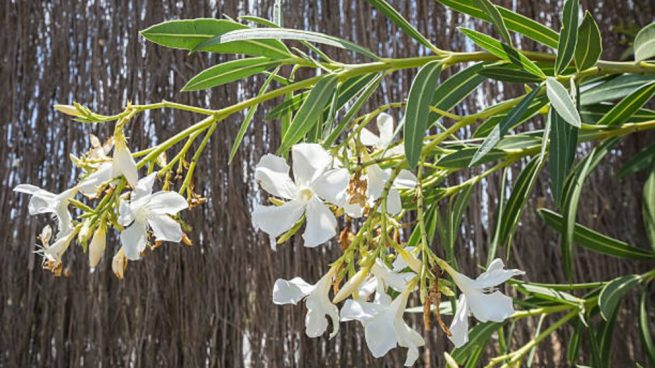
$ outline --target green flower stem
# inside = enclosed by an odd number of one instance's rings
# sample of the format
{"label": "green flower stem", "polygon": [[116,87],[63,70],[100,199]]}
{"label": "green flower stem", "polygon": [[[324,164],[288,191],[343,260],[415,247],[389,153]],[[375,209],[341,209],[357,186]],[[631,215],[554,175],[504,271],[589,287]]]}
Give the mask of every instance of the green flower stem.
{"label": "green flower stem", "polygon": [[567,311],[576,308],[576,312],[577,311],[576,307],[569,305],[556,305],[558,306],[553,306],[537,308],[527,310],[517,311],[508,318],[516,320],[533,316],[543,315],[550,314]]}
{"label": "green flower stem", "polygon": [[180,189],[179,192],[181,195],[187,189],[187,196],[191,198],[192,190],[190,185],[195,169],[199,160],[200,156],[204,150],[217,126],[218,126],[218,122],[214,122],[207,131],[204,137],[194,155],[190,164],[184,180]]}
{"label": "green flower stem", "polygon": [[511,367],[517,364],[532,348],[536,346],[556,330],[567,323],[570,320],[578,315],[579,311],[576,309],[571,311],[563,317],[551,325],[537,336],[517,350],[509,354],[499,356],[492,359],[486,367],[492,367],[501,362],[507,360],[507,362],[502,365],[503,368],[507,367]]}

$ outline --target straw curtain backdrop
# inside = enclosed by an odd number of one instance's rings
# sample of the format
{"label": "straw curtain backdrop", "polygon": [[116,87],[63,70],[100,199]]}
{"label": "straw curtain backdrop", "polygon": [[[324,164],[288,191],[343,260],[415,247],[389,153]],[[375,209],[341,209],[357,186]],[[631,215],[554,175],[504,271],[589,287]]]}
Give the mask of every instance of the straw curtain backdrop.
{"label": "straw curtain backdrop", "polygon": [[[304,306],[275,306],[270,299],[274,279],[298,276],[315,281],[340,251],[336,244],[310,250],[293,241],[271,252],[267,238],[252,229],[250,217],[252,193],[257,193],[252,173],[257,160],[279,140],[278,122],[263,120],[265,109],[260,109],[232,165],[227,166],[228,154],[243,115],[235,115],[218,126],[203,157],[195,182],[196,191],[209,198],[206,204],[190,211],[183,217],[193,227],[191,248],[168,243],[138,262],[131,262],[124,281],[117,280],[110,269],[111,256],[117,251],[118,239],[109,239],[106,255],[95,272],[89,273],[87,256],[79,247],[65,256],[65,277],[57,278],[40,268],[40,257],[34,253],[37,235],[47,219],[28,216],[26,199],[11,191],[18,183],[31,183],[57,192],[69,187],[74,168],[67,156],[88,150],[90,132],[104,139],[111,135],[112,125],[78,124],[53,111],[52,104],[77,101],[103,114],[119,113],[128,102],[141,103],[171,100],[204,107],[223,108],[257,92],[263,80],[259,77],[203,92],[178,92],[187,80],[204,68],[226,60],[223,56],[180,52],[145,42],[137,32],[162,20],[251,14],[271,18],[274,0],[154,1],[49,1],[3,0],[0,6],[0,130],[3,136],[0,145],[0,367],[48,366],[221,367],[264,366],[269,367],[400,366],[405,354],[398,351],[375,360],[366,348],[360,324],[342,324],[338,337],[310,339],[304,335]],[[626,138],[589,178],[577,221],[604,233],[637,245],[647,242],[640,218],[644,173],[621,180],[614,175],[624,160],[655,138],[652,133]],[[423,51],[364,0],[285,0],[283,10],[285,27],[318,31],[346,38],[376,51],[381,56],[410,57]],[[557,234],[543,224],[534,211],[548,202],[546,176],[537,185],[514,242],[511,264],[528,271],[530,281],[564,282]],[[457,248],[461,268],[475,275],[486,257],[501,180],[496,174],[476,188],[465,216]],[[617,60],[625,49],[625,33],[651,22],[655,13],[653,0],[580,1],[593,14],[603,31],[604,59]],[[455,29],[462,24],[489,31],[491,27],[450,11],[433,0],[397,1],[390,2],[437,45],[447,49],[473,49]],[[194,116],[179,111],[159,110],[142,115],[126,132],[135,151],[161,141],[194,122]],[[579,250],[576,254],[576,281],[603,280],[648,269],[644,263],[627,262]],[[495,2],[559,29],[560,0],[500,0]],[[614,366],[625,366],[636,356],[643,356],[637,331],[619,316],[614,351]],[[541,344],[534,361],[537,366],[564,366],[568,331],[563,329]],[[415,70],[393,74],[369,105],[405,99]],[[427,345],[417,366],[443,366],[443,350],[451,348],[442,333],[435,328],[425,334]],[[457,108],[464,113],[494,100],[515,97],[521,92],[506,88],[500,94],[487,84]],[[538,319],[522,321],[510,344],[518,346],[534,333]],[[637,313],[636,297],[626,299],[622,312],[626,317]],[[351,56],[342,50],[329,49],[334,59],[348,61]],[[522,49],[537,49],[535,43],[523,41]],[[419,314],[412,325],[421,326]]]}

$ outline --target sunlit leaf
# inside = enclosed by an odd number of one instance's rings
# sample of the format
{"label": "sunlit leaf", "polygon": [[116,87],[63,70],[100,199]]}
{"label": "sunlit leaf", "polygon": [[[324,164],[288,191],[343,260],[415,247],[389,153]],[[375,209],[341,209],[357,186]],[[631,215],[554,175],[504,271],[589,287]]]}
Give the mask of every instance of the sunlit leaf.
{"label": "sunlit leaf", "polygon": [[212,88],[235,81],[240,80],[280,65],[280,61],[276,61],[263,57],[257,57],[255,58],[242,59],[225,62],[206,69],[189,80],[182,89],[182,91],[194,91]]}
{"label": "sunlit leaf", "polygon": [[640,30],[635,38],[634,45],[635,61],[641,61],[652,58],[655,54],[655,23],[652,23]]}
{"label": "sunlit leaf", "polygon": [[546,80],[547,94],[552,106],[565,121],[575,127],[579,128],[581,125],[581,120],[575,104],[565,87],[558,81],[554,78],[550,77]]}
{"label": "sunlit leaf", "polygon": [[204,48],[216,45],[237,41],[268,40],[294,40],[318,43],[349,50],[355,52],[373,59],[378,59],[377,55],[367,49],[352,42],[337,37],[315,32],[301,30],[282,28],[256,28],[254,29],[245,29],[233,31],[211,38],[205,41],[199,46]]}
{"label": "sunlit leaf", "polygon": [[270,58],[289,58],[291,54],[284,44],[276,40],[258,40],[235,42],[202,46],[198,46],[211,39],[236,30],[249,29],[245,25],[228,20],[207,18],[201,18],[190,20],[173,20],[154,25],[140,32],[143,37],[150,41],[163,46],[191,51],[203,51],[228,54],[244,54],[254,56],[266,56]]}

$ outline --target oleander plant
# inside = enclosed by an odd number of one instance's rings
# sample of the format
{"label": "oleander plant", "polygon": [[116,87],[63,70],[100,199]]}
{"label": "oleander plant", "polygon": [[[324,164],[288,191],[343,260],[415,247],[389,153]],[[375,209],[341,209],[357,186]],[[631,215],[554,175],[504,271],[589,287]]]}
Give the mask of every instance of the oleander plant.
{"label": "oleander plant", "polygon": [[[232,161],[259,109],[275,103],[266,116],[280,124],[281,140],[268,142],[277,149],[260,157],[254,176],[262,192],[253,193],[252,228],[264,234],[273,249],[297,236],[304,247],[340,247],[341,253],[318,280],[278,279],[272,289],[272,303],[306,305],[305,332],[310,337],[337,336],[341,323],[362,323],[367,348],[377,358],[396,348],[406,351],[406,366],[416,365],[425,342],[417,326],[410,325],[409,313],[422,314],[425,331],[435,329],[450,342],[443,361],[450,367],[498,366],[515,367],[530,365],[533,353],[553,331],[567,327],[573,331],[565,353],[570,362],[598,367],[611,365],[611,340],[622,298],[629,293],[641,293],[639,313],[631,317],[643,340],[641,365],[655,364],[655,351],[648,311],[655,271],[580,284],[573,283],[575,247],[652,266],[655,259],[655,143],[630,159],[619,173],[627,176],[647,169],[650,173],[643,191],[643,224],[651,244],[631,245],[576,223],[576,213],[585,181],[619,141],[632,134],[655,129],[655,111],[647,108],[655,93],[655,22],[637,32],[629,61],[601,61],[602,33],[592,15],[580,8],[579,0],[564,0],[559,31],[486,0],[438,0],[441,5],[491,24],[492,35],[462,27],[458,29],[477,51],[449,51],[433,43],[384,0],[368,0],[371,5],[425,50],[425,55],[408,58],[383,58],[361,45],[330,35],[283,27],[281,6],[277,3],[272,20],[249,15],[238,18],[172,20],[144,29],[140,36],[160,46],[193,52],[234,55],[226,61],[199,72],[185,84],[183,91],[206,90],[259,75],[266,77],[256,96],[219,109],[191,106],[169,101],[127,106],[115,115],[102,115],[75,101],[54,108],[79,123],[114,124],[113,137],[91,137],[91,150],[70,157],[81,173],[75,186],[59,194],[28,184],[17,185],[15,191],[30,195],[29,213],[54,215],[56,221],[39,234],[43,268],[60,276],[66,251],[75,243],[87,251],[91,270],[101,261],[112,232],[120,242],[110,264],[117,278],[129,277],[128,266],[167,242],[191,244],[185,213],[207,200],[194,190],[194,176],[202,154],[218,125],[236,113],[244,116],[230,154]],[[486,263],[476,275],[460,274],[454,248],[472,191],[496,172],[511,189],[496,202],[495,225]],[[513,236],[523,212],[537,210],[545,223],[560,233],[561,259],[557,265],[571,282],[550,285],[529,279],[530,271],[510,268]],[[198,122],[147,149],[132,152],[128,138],[136,116],[155,109],[178,109],[198,114]],[[485,82],[500,90],[510,84],[525,91],[520,97],[504,100],[462,116],[454,109]],[[401,69],[417,71],[404,99],[371,107],[370,98]],[[529,317],[541,317],[531,339],[516,349],[509,349],[513,327]],[[528,200],[539,177],[547,175],[552,208],[530,208]],[[542,45],[546,52],[523,50],[516,46],[523,37]],[[351,52],[352,60],[335,60],[328,55],[335,47]],[[580,346],[590,347],[591,361],[578,361]],[[522,168],[516,177],[507,174],[510,167]],[[456,70],[444,79],[444,70]],[[491,346],[496,355],[486,358]]]}

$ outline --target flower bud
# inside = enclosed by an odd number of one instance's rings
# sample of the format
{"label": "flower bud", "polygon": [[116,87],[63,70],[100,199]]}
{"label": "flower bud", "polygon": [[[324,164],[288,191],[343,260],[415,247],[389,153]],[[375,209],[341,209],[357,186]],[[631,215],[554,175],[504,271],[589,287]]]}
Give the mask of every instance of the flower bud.
{"label": "flower bud", "polygon": [[57,104],[53,106],[55,110],[67,115],[75,117],[81,117],[83,116],[80,112],[75,106],[69,105],[63,105]]}
{"label": "flower bud", "polygon": [[368,275],[371,267],[363,267],[351,278],[344,285],[335,296],[333,299],[334,304],[341,302],[355,292]]}
{"label": "flower bud", "polygon": [[112,263],[112,270],[117,278],[121,281],[124,277],[124,273],[127,267],[127,258],[125,255],[123,247],[122,246],[113,258]]}
{"label": "flower bud", "polygon": [[106,228],[104,224],[101,224],[95,232],[89,246],[89,264],[92,271],[96,267],[103,255],[105,250],[106,244]]}

